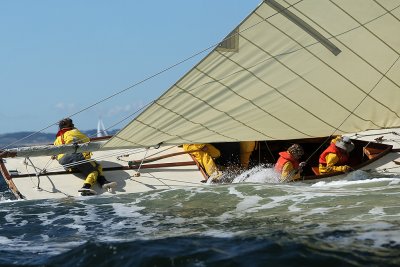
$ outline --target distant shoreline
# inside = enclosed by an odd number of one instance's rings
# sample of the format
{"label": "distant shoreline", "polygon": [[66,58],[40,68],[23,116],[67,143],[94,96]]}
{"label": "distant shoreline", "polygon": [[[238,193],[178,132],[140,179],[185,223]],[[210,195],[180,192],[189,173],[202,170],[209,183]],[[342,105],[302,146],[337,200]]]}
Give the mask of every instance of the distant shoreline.
{"label": "distant shoreline", "polygon": [[[54,142],[56,133],[37,133],[33,131],[23,131],[19,132],[0,134],[0,149],[7,146],[11,145],[10,148],[13,147],[29,146],[36,145],[40,145],[51,144]],[[96,137],[97,133],[96,129],[91,130],[81,131],[90,137]],[[111,135],[115,134],[119,129],[109,131],[110,136]],[[30,135],[33,135],[28,138],[25,138]]]}

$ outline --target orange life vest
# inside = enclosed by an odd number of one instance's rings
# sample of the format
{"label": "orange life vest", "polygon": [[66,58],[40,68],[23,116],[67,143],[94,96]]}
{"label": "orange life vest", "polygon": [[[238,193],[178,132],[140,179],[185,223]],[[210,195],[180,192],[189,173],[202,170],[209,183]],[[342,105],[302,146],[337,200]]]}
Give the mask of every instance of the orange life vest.
{"label": "orange life vest", "polygon": [[337,165],[342,165],[346,164],[349,158],[348,154],[347,153],[343,153],[340,149],[336,147],[335,143],[331,143],[329,147],[321,154],[319,159],[319,163],[322,164],[326,165],[327,164],[326,160],[326,156],[330,153],[333,153],[337,155],[339,159]]}
{"label": "orange life vest", "polygon": [[294,169],[298,169],[299,167],[299,163],[291,154],[286,151],[284,151],[279,153],[280,156],[276,164],[275,165],[275,170],[280,173],[281,173],[284,165],[289,161],[293,165]]}

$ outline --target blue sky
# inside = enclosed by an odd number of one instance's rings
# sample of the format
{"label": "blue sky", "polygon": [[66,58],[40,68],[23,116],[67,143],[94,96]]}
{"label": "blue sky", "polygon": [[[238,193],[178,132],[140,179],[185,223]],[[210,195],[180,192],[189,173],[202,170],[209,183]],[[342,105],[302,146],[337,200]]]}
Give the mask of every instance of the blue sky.
{"label": "blue sky", "polygon": [[[21,131],[33,131],[56,132],[56,126],[48,127],[64,117],[71,115],[152,75],[220,41],[259,4],[261,0],[171,0],[167,1],[107,0],[80,0],[64,1],[42,0],[1,0],[0,5],[0,86],[1,94],[0,117],[0,134]],[[73,117],[76,126],[84,130],[96,128],[100,116],[107,128],[157,97],[174,83],[206,54],[202,55],[107,101],[93,107]],[[120,128],[127,123],[123,123],[113,128]]]}

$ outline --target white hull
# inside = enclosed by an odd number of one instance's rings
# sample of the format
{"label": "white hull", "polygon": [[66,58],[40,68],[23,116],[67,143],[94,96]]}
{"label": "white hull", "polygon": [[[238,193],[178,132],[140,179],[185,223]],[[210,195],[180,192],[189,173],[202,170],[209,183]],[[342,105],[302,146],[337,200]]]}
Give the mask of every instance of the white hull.
{"label": "white hull", "polygon": [[[328,144],[327,135],[356,132],[365,129],[400,127],[400,109],[397,100],[400,96],[400,36],[398,32],[400,22],[398,1],[379,1],[375,0],[355,1],[299,1],[291,3],[281,0],[270,0],[262,2],[236,27],[198,63],[158,98],[150,104],[100,149],[111,149],[106,152],[95,152],[95,158],[106,167],[117,167],[121,170],[106,171],[107,179],[118,183],[114,194],[118,194],[179,187],[199,186],[204,177],[189,155],[183,154],[175,158],[167,158],[154,163],[164,163],[141,170],[141,175],[137,177],[135,170],[126,168],[127,163],[115,157],[99,158],[114,152],[120,153],[119,148],[130,148],[132,144],[141,147],[151,147],[160,144],[170,146],[187,142],[206,143],[237,143],[241,141],[265,140],[274,145],[272,153],[268,154],[269,144],[265,144],[262,156],[257,163],[272,163],[288,142],[303,142],[309,154],[308,170],[303,169],[304,179],[314,179],[318,169],[318,157],[323,145]],[[48,174],[55,170],[63,171],[56,161],[49,162],[49,156],[40,156],[31,158],[33,163],[23,164],[23,158],[9,159],[2,168],[3,175],[17,197],[29,199],[56,198],[76,195],[83,182],[83,178],[73,174]],[[388,174],[398,174],[399,166],[394,161],[400,157],[400,152],[398,129],[372,131],[349,136],[357,142],[356,147],[352,152],[351,167]],[[51,171],[36,178],[35,173],[43,168]],[[130,160],[139,160],[146,157],[144,152],[133,156]],[[188,162],[192,165],[183,164],[173,167],[165,163]],[[383,138],[370,146],[367,140],[372,141],[382,134]],[[180,64],[178,63],[148,78],[152,78]],[[119,92],[119,94],[142,83],[146,79]],[[96,187],[98,194],[110,194]],[[51,150],[47,150],[47,155],[60,154]],[[11,157],[16,151],[0,154]],[[76,151],[75,145],[70,145],[69,150]],[[318,179],[332,175],[321,175]]]}
{"label": "white hull", "polygon": [[[111,193],[96,185],[92,188],[100,195],[115,195],[173,188],[184,188],[203,185],[205,177],[190,155],[185,153],[178,147],[160,147],[162,148],[149,150],[146,155],[145,150],[111,150],[94,152],[93,158],[103,165],[104,170],[114,168],[118,169],[105,171],[105,175],[108,180],[118,182],[116,187]],[[72,173],[66,173],[59,163],[48,156],[32,157],[27,160],[23,158],[8,158],[4,160],[3,173],[10,187],[17,197],[29,200],[71,197],[79,196],[78,190],[82,187],[84,179],[83,175]],[[353,139],[373,141],[376,137],[384,136],[382,143],[393,145],[391,152],[360,169],[366,171],[392,175],[400,174],[400,166],[395,161],[400,161],[400,138],[397,134],[398,129],[363,132],[356,135],[350,135]],[[144,157],[154,159],[163,155],[174,155],[177,151],[179,155],[159,159],[142,165],[138,176],[137,167],[128,169],[128,161],[141,161]],[[335,180],[344,178],[348,174],[341,174],[323,179],[327,180]],[[47,172],[36,177],[35,173],[39,172],[45,168]],[[126,154],[132,154],[126,157],[117,157]],[[175,163],[179,166],[170,166]]]}
{"label": "white hull", "polygon": [[[120,150],[116,151],[111,150],[94,152],[94,158],[106,169],[111,167],[118,168],[126,168],[119,170],[105,171],[106,180],[117,182],[117,186],[110,192],[106,191],[96,184],[92,188],[100,195],[114,195],[172,188],[199,186],[204,178],[202,174],[190,155],[186,154],[181,154],[176,156],[158,160],[147,164],[143,164],[139,176],[136,168],[129,169],[127,161],[132,160],[141,160],[145,154],[144,152],[136,153],[128,157],[123,157],[119,161],[115,155],[122,155],[133,151],[131,150]],[[15,177],[8,181],[11,186],[15,185],[16,189],[19,193],[17,197],[22,197],[29,200],[38,199],[61,198],[79,196],[78,190],[83,186],[84,177],[80,174],[73,174],[69,173],[61,174],[50,174],[56,172],[63,172],[64,170],[56,160],[51,160],[49,156],[33,157],[28,161],[22,158],[7,158],[5,161],[5,166],[11,175],[17,174],[21,177]],[[168,154],[181,151],[178,147],[174,147],[156,155]],[[38,169],[38,171],[42,170],[46,168],[48,174],[42,174],[38,177],[34,175]],[[174,162],[192,164],[187,166],[168,166]],[[147,153],[148,156],[158,152],[158,150],[152,150]],[[148,168],[150,164],[156,164],[160,167]],[[32,175],[22,177],[29,174]]]}

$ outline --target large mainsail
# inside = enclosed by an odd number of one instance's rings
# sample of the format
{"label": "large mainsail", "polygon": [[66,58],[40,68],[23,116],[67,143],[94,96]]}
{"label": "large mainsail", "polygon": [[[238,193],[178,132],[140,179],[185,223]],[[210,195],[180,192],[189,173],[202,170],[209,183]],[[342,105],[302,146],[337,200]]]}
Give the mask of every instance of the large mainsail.
{"label": "large mainsail", "polygon": [[169,144],[221,142],[252,140],[296,139],[400,126],[400,60],[400,0],[298,0],[294,1],[276,0],[265,0],[208,55],[150,106],[107,143],[105,147],[152,146],[160,143]]}

